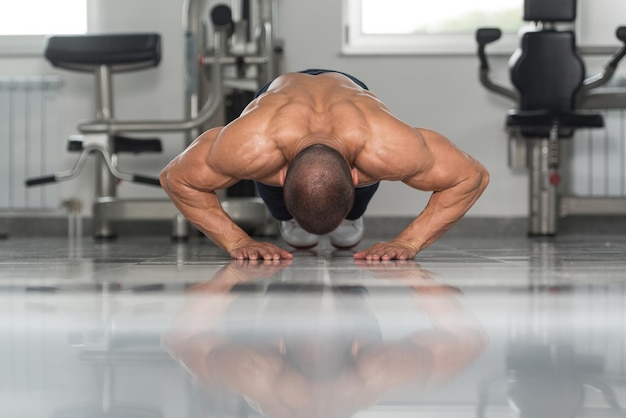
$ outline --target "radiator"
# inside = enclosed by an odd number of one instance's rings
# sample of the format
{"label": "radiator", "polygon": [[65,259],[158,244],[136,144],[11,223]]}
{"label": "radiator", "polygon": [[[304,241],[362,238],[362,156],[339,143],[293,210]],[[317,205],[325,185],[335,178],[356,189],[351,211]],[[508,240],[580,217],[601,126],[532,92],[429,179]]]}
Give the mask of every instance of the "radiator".
{"label": "radiator", "polygon": [[572,149],[571,171],[572,189],[574,195],[588,197],[626,197],[626,111],[621,108],[601,111],[605,119],[605,129],[587,129],[578,131],[573,138]]}
{"label": "radiator", "polygon": [[0,76],[0,209],[43,209],[59,207],[57,185],[26,188],[23,181],[28,177],[52,173],[58,170],[60,145],[59,116],[57,97],[61,83],[60,76]]}

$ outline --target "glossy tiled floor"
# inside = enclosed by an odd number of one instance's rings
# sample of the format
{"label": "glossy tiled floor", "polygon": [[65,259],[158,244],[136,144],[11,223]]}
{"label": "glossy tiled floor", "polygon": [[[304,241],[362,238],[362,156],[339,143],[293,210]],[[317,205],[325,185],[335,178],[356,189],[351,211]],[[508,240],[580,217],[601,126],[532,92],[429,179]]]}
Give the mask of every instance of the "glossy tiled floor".
{"label": "glossy tiled floor", "polygon": [[60,238],[31,239],[17,238],[0,241],[0,417],[141,417],[519,417],[626,416],[622,407],[626,407],[626,237],[563,236],[554,241],[530,241],[525,238],[489,239],[442,239],[411,262],[355,263],[348,252],[336,252],[324,241],[315,252],[298,253],[291,263],[234,263],[205,240],[176,245],[163,238],[126,238],[110,243],[78,242]]}

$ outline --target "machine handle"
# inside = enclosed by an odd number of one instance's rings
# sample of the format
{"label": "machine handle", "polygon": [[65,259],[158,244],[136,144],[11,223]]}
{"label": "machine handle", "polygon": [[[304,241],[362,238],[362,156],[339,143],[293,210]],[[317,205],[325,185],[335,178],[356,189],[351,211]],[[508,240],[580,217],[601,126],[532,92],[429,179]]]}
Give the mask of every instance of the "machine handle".
{"label": "machine handle", "polygon": [[476,40],[479,44],[483,44],[485,45],[489,43],[493,42],[497,40],[501,37],[502,31],[498,28],[479,28],[476,32]]}
{"label": "machine handle", "polygon": [[478,53],[481,65],[481,70],[485,70],[489,69],[488,60],[485,51],[485,46],[497,40],[501,37],[502,33],[499,28],[479,28],[476,32],[476,40],[479,46]]}
{"label": "machine handle", "polygon": [[55,175],[51,175],[47,176],[44,176],[31,178],[26,180],[25,183],[27,187],[36,186],[34,185],[39,185],[56,182],[57,180]]}
{"label": "machine handle", "polygon": [[586,79],[579,94],[581,99],[584,101],[584,94],[594,89],[602,86],[611,80],[616,70],[619,63],[626,55],[626,26],[619,26],[616,31],[616,37],[624,43],[614,54],[604,68],[602,72],[591,76]]}
{"label": "machine handle", "polygon": [[499,28],[478,28],[475,34],[477,42],[479,46],[478,51],[478,55],[480,63],[479,77],[481,84],[489,90],[513,100],[517,102],[519,100],[518,93],[514,90],[503,84],[492,79],[490,73],[489,62],[485,50],[486,45],[495,41],[501,37],[502,33]]}
{"label": "machine handle", "polygon": [[616,31],[616,36],[619,40],[623,42],[624,44],[613,56],[610,61],[608,65],[614,68],[616,68],[619,62],[626,54],[626,26],[619,26]]}
{"label": "machine handle", "polygon": [[138,175],[133,175],[132,177],[132,181],[138,183],[156,186],[160,187],[160,182],[158,178],[144,176]]}
{"label": "machine handle", "polygon": [[623,42],[626,43],[626,26],[621,26],[616,29],[616,37]]}

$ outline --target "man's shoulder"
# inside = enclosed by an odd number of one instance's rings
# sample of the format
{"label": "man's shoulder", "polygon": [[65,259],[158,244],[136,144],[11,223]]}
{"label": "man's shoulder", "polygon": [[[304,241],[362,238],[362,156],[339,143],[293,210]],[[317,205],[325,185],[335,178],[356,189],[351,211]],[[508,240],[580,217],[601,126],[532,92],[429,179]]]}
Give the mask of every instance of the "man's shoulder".
{"label": "man's shoulder", "polygon": [[221,172],[240,178],[258,180],[279,171],[285,165],[285,158],[280,148],[271,140],[262,135],[243,136],[224,130],[216,139],[207,156],[209,164]]}

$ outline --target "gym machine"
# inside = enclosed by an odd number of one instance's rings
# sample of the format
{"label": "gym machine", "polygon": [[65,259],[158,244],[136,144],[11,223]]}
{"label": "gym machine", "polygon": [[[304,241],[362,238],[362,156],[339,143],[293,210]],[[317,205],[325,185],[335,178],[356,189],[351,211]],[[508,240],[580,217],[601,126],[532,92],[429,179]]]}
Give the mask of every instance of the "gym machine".
{"label": "gym machine", "polygon": [[513,100],[517,103],[517,108],[509,111],[506,121],[506,126],[509,133],[509,164],[511,168],[529,168],[529,236],[556,236],[558,217],[573,214],[607,213],[611,208],[618,213],[626,213],[626,201],[604,200],[598,204],[590,204],[589,198],[567,197],[559,198],[558,187],[561,180],[559,169],[559,141],[571,138],[576,130],[582,128],[600,128],[605,125],[602,115],[583,111],[587,109],[626,108],[626,94],[622,92],[593,91],[609,82],[615,72],[619,62],[626,54],[626,26],[618,27],[615,35],[623,44],[612,57],[601,73],[585,78],[585,66],[578,50],[573,30],[561,30],[559,24],[570,24],[576,20],[576,0],[547,1],[543,0],[524,0],[524,20],[532,23],[531,27],[522,34],[520,46],[511,58],[509,63],[512,88],[492,79],[488,59],[485,50],[487,45],[501,38],[500,28],[479,28],[476,33],[480,66],[480,81],[488,90]]}
{"label": "gym machine", "polygon": [[[188,223],[168,199],[119,199],[116,194],[117,182],[125,180],[159,187],[158,178],[122,172],[118,168],[118,154],[125,152],[140,153],[161,151],[160,139],[135,139],[125,135],[137,133],[185,132],[187,145],[206,128],[226,105],[227,113],[235,114],[235,109],[228,108],[225,96],[228,83],[237,91],[255,91],[277,76],[279,58],[282,48],[275,36],[277,0],[232,0],[232,7],[222,4],[213,7],[210,13],[210,20],[213,27],[211,45],[202,11],[209,6],[202,0],[185,0],[183,6],[183,19],[185,58],[185,114],[183,120],[145,121],[115,119],[113,112],[112,74],[140,70],[157,66],[160,62],[161,42],[159,34],[149,33],[54,36],[48,38],[45,55],[52,65],[62,69],[91,73],[95,75],[96,116],[94,120],[77,124],[80,134],[71,136],[68,141],[68,150],[81,152],[72,170],[26,180],[27,187],[72,179],[80,174],[89,155],[96,154],[96,196],[93,205],[94,237],[102,240],[116,237],[112,221],[133,219],[148,220],[174,219],[172,238],[183,239],[188,237]],[[247,193],[234,193],[235,197],[223,199],[222,205],[231,218],[244,229],[261,233],[271,232],[271,218],[261,200],[248,191]],[[229,79],[224,75],[233,67],[235,76]],[[239,103],[239,112],[246,105]]]}

